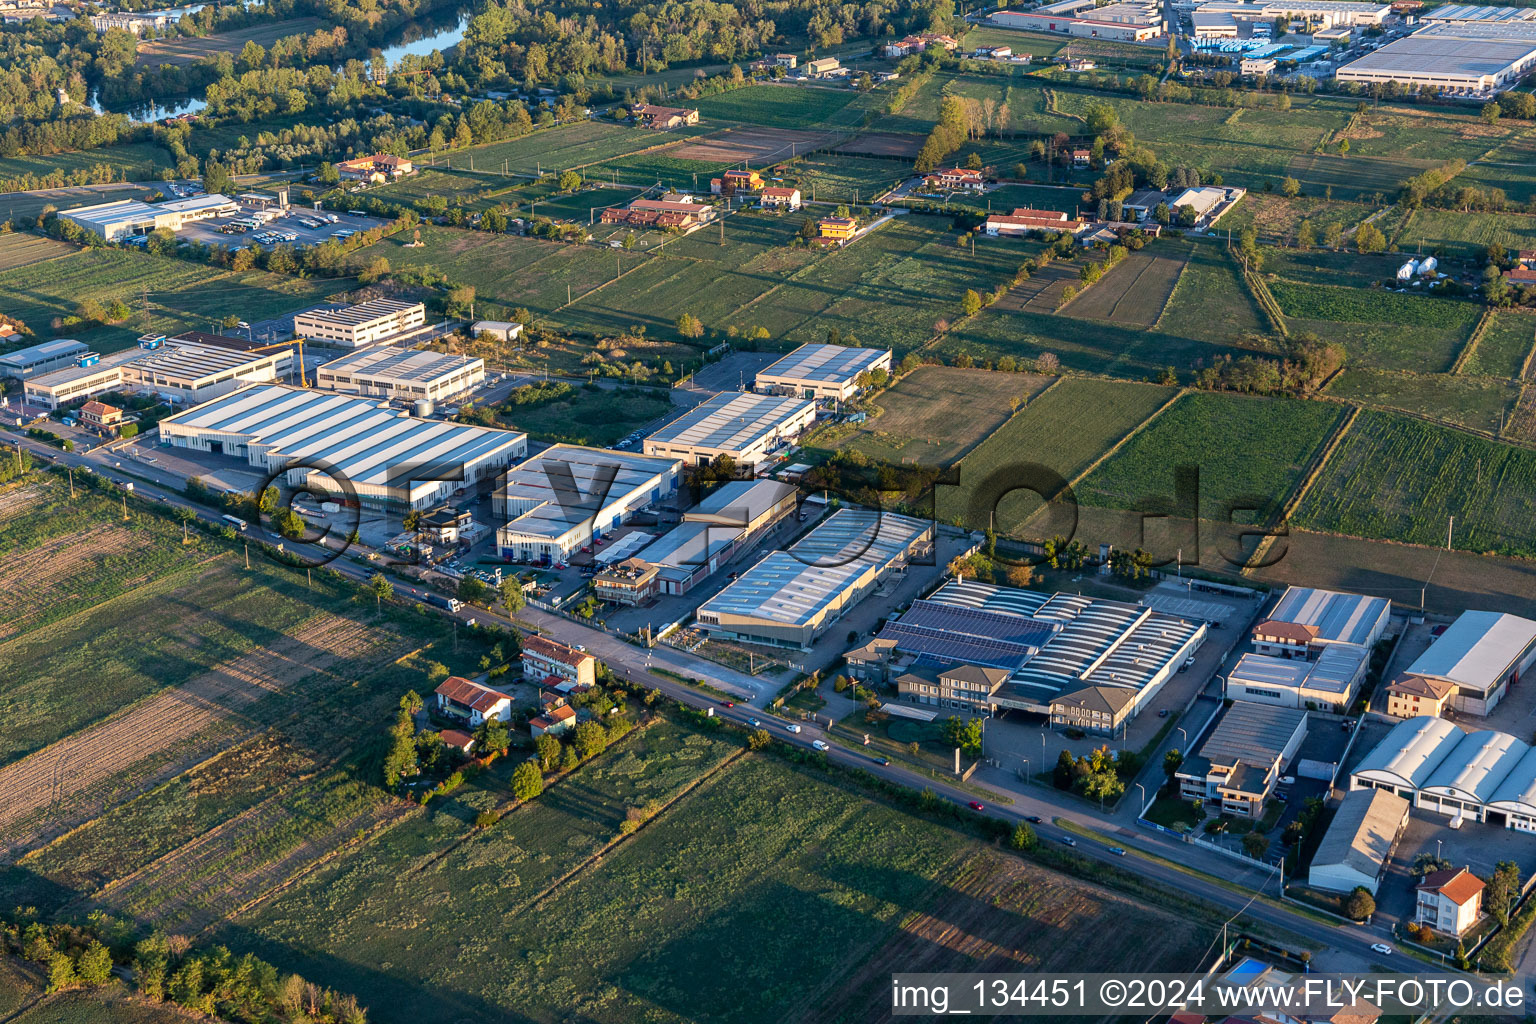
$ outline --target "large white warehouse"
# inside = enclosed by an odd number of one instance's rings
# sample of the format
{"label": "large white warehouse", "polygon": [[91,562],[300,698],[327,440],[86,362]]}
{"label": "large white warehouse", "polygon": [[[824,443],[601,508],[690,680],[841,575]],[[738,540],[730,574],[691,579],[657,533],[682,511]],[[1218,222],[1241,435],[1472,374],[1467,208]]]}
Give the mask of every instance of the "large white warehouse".
{"label": "large white warehouse", "polygon": [[1536,749],[1513,735],[1490,730],[1466,732],[1444,719],[1422,716],[1401,722],[1390,731],[1351,773],[1350,789],[1383,789],[1397,793],[1416,808],[1536,833]]}
{"label": "large white warehouse", "polygon": [[246,457],[252,466],[273,470],[298,463],[287,477],[292,485],[307,483],[334,493],[338,485],[327,483],[327,476],[349,480],[359,502],[366,507],[398,510],[428,508],[450,497],[455,490],[492,476],[526,452],[526,433],[413,418],[381,401],[272,384],[252,386],[159,421],[160,438],[175,446]]}

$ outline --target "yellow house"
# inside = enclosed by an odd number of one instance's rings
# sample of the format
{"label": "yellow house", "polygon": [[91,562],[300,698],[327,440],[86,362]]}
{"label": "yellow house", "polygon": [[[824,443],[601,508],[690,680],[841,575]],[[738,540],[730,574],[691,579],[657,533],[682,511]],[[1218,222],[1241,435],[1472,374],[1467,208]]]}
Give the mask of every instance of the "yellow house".
{"label": "yellow house", "polygon": [[747,170],[729,170],[724,173],[723,178],[724,182],[737,190],[743,190],[758,191],[764,186],[759,172]]}
{"label": "yellow house", "polygon": [[855,220],[851,218],[832,217],[819,220],[819,237],[840,242],[851,240],[856,232],[857,224]]}

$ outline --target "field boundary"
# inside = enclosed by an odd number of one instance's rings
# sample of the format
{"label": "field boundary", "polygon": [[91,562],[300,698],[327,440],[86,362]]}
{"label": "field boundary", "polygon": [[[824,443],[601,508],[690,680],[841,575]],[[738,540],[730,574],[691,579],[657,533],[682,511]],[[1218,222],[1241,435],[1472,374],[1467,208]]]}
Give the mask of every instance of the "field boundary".
{"label": "field boundary", "polygon": [[986,435],[956,461],[953,468],[958,473],[965,461],[973,452],[977,450],[988,440],[1004,429],[1015,419],[1061,384],[1068,377],[1063,374],[1057,376],[1051,383],[1032,398],[1022,404],[994,430]]}
{"label": "field boundary", "polygon": [[1143,431],[1165,412],[1176,402],[1194,390],[1187,387],[1181,387],[1166,401],[1136,426],[1129,431],[1118,441],[1094,460],[1083,470],[1068,482],[1068,486],[1074,490],[1097,468],[1112,456],[1134,437]]}
{"label": "field boundary", "polygon": [[1269,320],[1273,329],[1283,338],[1289,338],[1289,330],[1282,311],[1267,285],[1260,276],[1249,268],[1245,262],[1238,260],[1243,280],[1248,284],[1250,291]]}
{"label": "field boundary", "polygon": [[712,782],[727,768],[748,755],[746,748],[740,748],[702,775],[692,781],[667,801],[647,820],[638,824],[634,831],[629,833],[621,832],[559,878],[552,882],[522,906],[524,910],[536,909],[559,889],[616,848],[640,833],[654,822],[659,820],[678,803],[701,787]]}
{"label": "field boundary", "polygon": [[1494,316],[1494,310],[1486,307],[1474,326],[1465,344],[1450,368],[1449,373],[1454,376],[1463,373],[1465,367],[1476,350],[1484,335],[1491,324]]}
{"label": "field boundary", "polygon": [[[1288,523],[1290,518],[1320,476],[1323,470],[1362,412],[1363,406],[1353,405],[1348,415],[1338,424],[1329,440],[1314,457],[1310,470],[1280,509],[1277,521],[1282,524]],[[1265,535],[1255,549],[1249,561],[1262,568],[1263,559],[1276,540],[1276,534]],[[1246,575],[1252,568],[1245,568],[1241,571]]]}
{"label": "field boundary", "polygon": [[1533,343],[1528,349],[1520,370],[1520,379],[1523,381],[1531,378],[1533,359],[1536,359],[1536,332],[1533,332]]}

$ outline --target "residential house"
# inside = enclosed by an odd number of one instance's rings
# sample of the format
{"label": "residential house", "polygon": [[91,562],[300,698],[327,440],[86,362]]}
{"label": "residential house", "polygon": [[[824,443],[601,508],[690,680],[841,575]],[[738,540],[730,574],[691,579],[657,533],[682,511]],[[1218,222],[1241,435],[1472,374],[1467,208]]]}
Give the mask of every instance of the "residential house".
{"label": "residential house", "polygon": [[438,734],[445,746],[458,751],[465,756],[470,756],[476,744],[475,740],[469,733],[456,729],[441,729]]}
{"label": "residential house", "polygon": [[1083,228],[1085,222],[1070,218],[1064,212],[1029,208],[1016,208],[1009,214],[993,214],[988,217],[983,226],[985,233],[990,236],[1021,236],[1035,232],[1075,234]]}
{"label": "residential house", "polygon": [[790,69],[796,69],[798,62],[798,56],[792,53],[779,53],[771,56],[774,64]]}
{"label": "residential house", "polygon": [[829,77],[841,68],[839,59],[827,57],[808,61],[805,65],[805,72],[808,77],[816,78]]}
{"label": "residential house", "polygon": [[710,221],[714,213],[714,207],[708,204],[680,201],[637,199],[624,208],[609,208],[604,210],[601,216],[602,223],[621,223],[639,227],[667,229],[671,228],[688,229]]}
{"label": "residential house", "polygon": [[524,678],[531,681],[540,681],[553,688],[568,689],[596,685],[596,659],[586,652],[543,636],[531,635],[524,638],[521,659]]}
{"label": "residential house", "polygon": [[845,653],[845,674],[856,681],[880,684],[888,682],[891,664],[897,645],[896,641],[875,637],[865,644]]}
{"label": "residential house", "polygon": [[1080,58],[1072,58],[1065,63],[1069,72],[1084,72],[1094,70],[1097,64],[1092,60]]}
{"label": "residential house", "polygon": [[449,717],[462,718],[472,727],[478,727],[491,718],[506,722],[511,718],[511,697],[494,689],[458,676],[450,676],[435,689],[439,712]]}
{"label": "residential house", "polygon": [[818,220],[819,239],[840,245],[852,240],[857,230],[857,222],[851,218],[831,217]]}
{"label": "residential house", "polygon": [[1091,150],[1085,147],[1074,147],[1071,151],[1071,158],[1074,167],[1086,167],[1090,165],[1091,161]]}
{"label": "residential house", "polygon": [[1457,685],[1449,680],[1404,674],[1388,685],[1386,714],[1398,718],[1411,718],[1421,716],[1441,717],[1448,704],[1449,699],[1456,693]]}
{"label": "residential house", "polygon": [[1477,922],[1481,913],[1481,902],[1485,883],[1464,867],[1447,869],[1430,873],[1416,886],[1416,899],[1415,921],[1448,935],[1462,936]]}
{"label": "residential house", "polygon": [[91,399],[80,410],[79,419],[84,424],[104,432],[116,432],[121,426],[124,415],[123,409]]}
{"label": "residential house", "polygon": [[575,727],[577,714],[562,696],[544,700],[541,713],[530,720],[530,729],[532,736],[536,739],[543,734],[548,733],[557,737]]}
{"label": "residential house", "polygon": [[788,187],[768,186],[761,191],[760,201],[762,208],[783,208],[792,212],[800,209],[802,202],[801,192],[798,188]]}
{"label": "residential house", "polygon": [[962,168],[953,167],[937,169],[925,178],[925,187],[936,190],[974,190],[979,191],[984,188],[984,181],[981,171]]}
{"label": "residential house", "polygon": [[916,667],[896,678],[899,698],[904,701],[988,715],[996,709],[992,697],[1010,676],[1006,670],[963,664],[943,669]]}
{"label": "residential house", "polygon": [[698,124],[700,117],[698,109],[665,107],[651,104],[638,104],[632,108],[632,115],[641,126],[655,130],[669,130]]}
{"label": "residential house", "polygon": [[639,558],[631,558],[601,570],[592,580],[593,595],[600,600],[632,607],[636,607],[650,600],[657,592],[659,567]]}

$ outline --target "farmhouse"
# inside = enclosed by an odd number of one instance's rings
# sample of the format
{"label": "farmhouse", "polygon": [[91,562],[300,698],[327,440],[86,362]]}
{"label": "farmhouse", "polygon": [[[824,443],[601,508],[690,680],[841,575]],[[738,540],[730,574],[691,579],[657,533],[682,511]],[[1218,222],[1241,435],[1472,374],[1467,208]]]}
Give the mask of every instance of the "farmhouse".
{"label": "farmhouse", "polygon": [[[1455,712],[1479,716],[1491,713],[1513,683],[1536,662],[1536,622],[1509,614],[1486,611],[1465,611],[1392,683],[1396,687],[1411,687],[1432,693],[1444,691],[1434,706],[1436,714],[1448,704]],[[1405,689],[1399,707],[1412,706],[1414,693]],[[1423,713],[1431,713],[1426,701]]]}
{"label": "farmhouse", "polygon": [[713,193],[729,195],[742,191],[753,192],[762,189],[763,183],[759,172],[747,170],[729,170],[724,172],[721,178],[710,180]]}
{"label": "farmhouse", "polygon": [[788,187],[770,186],[763,189],[760,196],[760,203],[763,208],[783,208],[793,212],[800,209],[802,202],[801,192],[798,188]]}
{"label": "farmhouse", "polygon": [[[160,421],[160,438],[173,446],[247,457],[252,466],[268,470],[288,469],[289,482],[333,493],[339,487],[350,487],[359,503],[369,508],[428,510],[458,490],[494,476],[527,450],[525,433],[413,418],[375,399],[304,390],[277,384],[253,385]],[[401,478],[401,465],[423,466],[420,478]]]}
{"label": "farmhouse", "polygon": [[699,124],[699,113],[698,109],[667,107],[649,104],[637,104],[632,109],[632,114],[641,126],[656,130],[671,130],[677,128]]}
{"label": "farmhouse", "polygon": [[925,187],[935,190],[972,190],[979,191],[984,188],[984,180],[980,171],[952,167],[935,170],[925,178]]}
{"label": "farmhouse", "polygon": [[1345,795],[1311,861],[1307,883],[1314,888],[1347,893],[1361,886],[1376,895],[1386,865],[1407,824],[1410,809],[1408,801],[1386,790],[1353,790]]}
{"label": "farmhouse", "polygon": [[562,700],[558,702],[551,702],[536,716],[529,720],[531,735],[536,739],[546,733],[557,736],[563,734],[576,726],[577,712]]}
{"label": "farmhouse", "polygon": [[1085,222],[1068,218],[1067,214],[1057,211],[1022,208],[1015,208],[1011,214],[991,214],[985,221],[983,227],[988,236],[1021,236],[1036,232],[1075,234],[1084,227]]}
{"label": "farmhouse", "polygon": [[17,350],[0,356],[0,378],[24,379],[74,364],[90,350],[85,343],[71,339],[57,339]]}
{"label": "farmhouse", "polygon": [[1391,42],[1336,70],[1335,77],[1340,81],[1379,83],[1395,81],[1407,86],[1430,87],[1455,95],[1484,96],[1509,86],[1536,67],[1536,23],[1524,21],[1444,22],[1431,24],[1410,35]]}
{"label": "farmhouse", "polygon": [[792,53],[779,53],[772,55],[772,60],[775,65],[791,69],[796,68],[798,61],[797,55]]}
{"label": "farmhouse", "polygon": [[710,221],[713,217],[714,207],[708,204],[689,201],[637,199],[624,208],[609,208],[604,210],[601,216],[602,223],[620,223],[641,227],[665,229],[669,228],[688,229]]}
{"label": "farmhouse", "polygon": [[787,550],[769,553],[718,594],[700,605],[696,618],[700,629],[725,638],[772,646],[805,649],[891,574],[903,571],[910,561],[931,551],[934,532],[932,523],[894,514],[843,508]]}
{"label": "farmhouse", "polygon": [[344,180],[357,180],[372,183],[381,183],[397,179],[411,174],[414,170],[413,162],[409,159],[388,154],[374,154],[339,162],[334,166]]}
{"label": "farmhouse", "polygon": [[845,401],[861,390],[860,376],[880,370],[890,373],[893,353],[889,349],[859,348],[813,343],[803,345],[756,374],[753,387],[759,391],[796,395],[801,397]]}
{"label": "farmhouse", "polygon": [[362,303],[339,309],[311,310],[295,315],[293,319],[295,333],[304,338],[343,348],[363,348],[425,327],[425,307],[422,302],[409,303],[388,299],[372,299]]}
{"label": "farmhouse", "polygon": [[477,387],[486,379],[483,359],[425,351],[416,351],[390,348],[354,352],[322,365],[316,370],[316,386],[323,389],[406,401],[422,399],[439,401]]}
{"label": "farmhouse", "polygon": [[286,378],[294,368],[294,352],[286,345],[245,352],[181,341],[167,341],[152,349],[130,349],[98,361],[93,355],[79,359],[78,365],[35,376],[23,382],[27,404],[53,409],[88,396],[125,388],[153,392],[168,401],[180,403],[202,403],[250,384],[276,381]]}
{"label": "farmhouse", "polygon": [[1200,746],[1196,755],[1187,758],[1176,774],[1183,800],[1199,799],[1218,806],[1223,814],[1256,819],[1262,816],[1265,803],[1273,791],[1284,766],[1294,757],[1307,731],[1307,715],[1301,711],[1242,702],[1232,703]]}
{"label": "farmhouse", "polygon": [[458,676],[449,676],[434,691],[439,712],[446,716],[464,719],[471,727],[478,727],[491,718],[504,722],[509,721],[511,716],[511,698],[505,694],[483,685]]}
{"label": "farmhouse", "polygon": [[493,499],[494,512],[504,523],[496,535],[499,556],[518,562],[558,562],[609,534],[639,511],[674,495],[682,463],[676,459],[572,445],[557,444],[507,472]]}
{"label": "farmhouse", "polygon": [[521,656],[521,666],[525,680],[540,681],[551,688],[565,690],[589,687],[596,684],[596,659],[588,653],[541,635],[530,635],[524,638]]}
{"label": "farmhouse", "polygon": [[835,58],[827,57],[808,61],[805,65],[805,76],[812,78],[825,78],[843,72],[839,60]]}
{"label": "farmhouse", "polygon": [[814,422],[816,415],[816,402],[790,397],[744,393],[724,393],[709,399],[660,428],[644,440],[644,454],[677,458],[689,465],[704,465],[723,455],[734,461],[739,468],[753,469],[768,460]]}
{"label": "farmhouse", "polygon": [[118,241],[133,235],[144,234],[163,228],[178,232],[186,223],[239,213],[238,203],[224,195],[212,194],[180,200],[151,204],[135,200],[122,200],[64,211],[58,215],[107,241]]}
{"label": "farmhouse", "polygon": [[830,217],[818,220],[818,238],[823,241],[841,245],[853,239],[857,231],[857,221],[851,218],[839,217]]}
{"label": "farmhouse", "polygon": [[1481,914],[1481,901],[1485,883],[1464,867],[1446,869],[1430,873],[1415,887],[1416,901],[1414,921],[1448,935],[1462,936],[1476,924]]}

